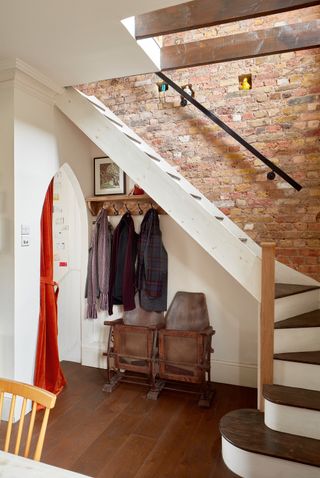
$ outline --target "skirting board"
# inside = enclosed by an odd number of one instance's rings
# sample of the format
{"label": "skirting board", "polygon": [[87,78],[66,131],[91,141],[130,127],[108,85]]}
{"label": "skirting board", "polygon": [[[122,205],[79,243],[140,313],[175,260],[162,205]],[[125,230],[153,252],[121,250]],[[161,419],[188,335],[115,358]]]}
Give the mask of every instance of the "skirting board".
{"label": "skirting board", "polygon": [[103,356],[103,353],[106,349],[106,345],[95,342],[95,343],[87,345],[82,345],[82,352],[81,365],[87,366],[106,369],[107,367],[107,361],[105,356]]}
{"label": "skirting board", "polygon": [[257,365],[251,364],[238,363],[223,361],[215,360],[213,359],[211,363],[212,372],[211,373],[211,378],[213,382],[223,383],[235,385],[248,387],[257,388]]}
{"label": "skirting board", "polygon": [[[214,358],[211,362],[212,373],[211,371],[211,378],[213,382],[223,383],[256,388],[257,386],[257,365],[214,360]],[[100,368],[107,368],[106,357],[102,355],[105,348],[104,344],[95,343],[82,347],[82,365]]]}

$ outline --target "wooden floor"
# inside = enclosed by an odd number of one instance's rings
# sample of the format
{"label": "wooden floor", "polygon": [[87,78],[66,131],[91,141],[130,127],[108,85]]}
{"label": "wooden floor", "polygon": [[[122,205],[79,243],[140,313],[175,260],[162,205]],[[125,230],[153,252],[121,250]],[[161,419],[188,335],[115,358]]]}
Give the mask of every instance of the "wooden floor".
{"label": "wooden floor", "polygon": [[50,417],[42,458],[44,462],[86,474],[93,477],[123,478],[230,478],[235,476],[225,467],[221,455],[221,442],[219,430],[219,419],[231,409],[256,407],[256,390],[252,389],[220,384],[216,384],[216,395],[211,409],[202,409],[197,406],[197,400],[194,396],[164,390],[157,401],[146,400],[144,388],[135,385],[121,384],[111,395],[100,391],[105,381],[103,371],[68,362],[63,362],[63,368],[68,381],[68,385],[57,400],[57,404]]}

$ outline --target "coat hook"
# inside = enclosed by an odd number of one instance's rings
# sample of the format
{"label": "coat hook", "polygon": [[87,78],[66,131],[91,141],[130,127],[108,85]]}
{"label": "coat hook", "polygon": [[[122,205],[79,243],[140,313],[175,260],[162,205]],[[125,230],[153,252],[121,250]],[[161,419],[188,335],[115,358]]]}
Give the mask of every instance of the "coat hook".
{"label": "coat hook", "polygon": [[154,206],[152,202],[150,202],[150,206],[153,210],[154,208]]}
{"label": "coat hook", "polygon": [[143,215],[143,211],[140,206],[139,202],[138,205],[139,215]]}
{"label": "coat hook", "polygon": [[116,208],[114,203],[113,206],[114,212],[116,216],[119,215],[119,212]]}
{"label": "coat hook", "polygon": [[131,214],[130,213],[130,210],[128,208],[126,203],[124,203],[125,208],[127,213]]}

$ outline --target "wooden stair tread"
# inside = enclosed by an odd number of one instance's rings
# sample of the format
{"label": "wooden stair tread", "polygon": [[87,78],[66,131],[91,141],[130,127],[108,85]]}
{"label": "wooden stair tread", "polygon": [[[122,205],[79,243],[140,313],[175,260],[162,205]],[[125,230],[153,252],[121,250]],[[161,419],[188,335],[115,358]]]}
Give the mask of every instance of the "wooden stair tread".
{"label": "wooden stair tread", "polygon": [[264,398],[271,402],[281,405],[291,406],[294,407],[320,411],[320,391],[309,390],[301,388],[291,387],[279,385],[264,385],[263,390],[263,394]]}
{"label": "wooden stair tread", "polygon": [[317,286],[308,286],[304,285],[292,284],[276,283],[275,286],[275,297],[276,299],[285,297],[302,293],[318,289],[320,288]]}
{"label": "wooden stair tread", "polygon": [[220,431],[223,437],[233,445],[239,448],[249,452],[261,454],[276,458],[283,459],[316,467],[320,467],[320,440],[274,431],[265,426],[263,413],[256,410],[246,409],[232,411],[223,417],[220,422]]}
{"label": "wooden stair tread", "polygon": [[276,322],[274,326],[275,330],[276,329],[299,328],[320,327],[320,309],[309,312],[296,316]]}
{"label": "wooden stair tread", "polygon": [[[320,351],[310,351],[306,352],[300,352],[280,353],[274,354],[274,359],[287,361],[305,363],[317,365],[320,365]],[[320,369],[319,371],[319,378],[320,376]]]}

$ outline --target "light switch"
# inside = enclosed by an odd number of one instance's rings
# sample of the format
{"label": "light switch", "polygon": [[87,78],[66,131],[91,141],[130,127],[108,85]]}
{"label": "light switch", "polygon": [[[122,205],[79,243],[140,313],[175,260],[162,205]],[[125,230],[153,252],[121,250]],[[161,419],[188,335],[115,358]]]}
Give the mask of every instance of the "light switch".
{"label": "light switch", "polygon": [[21,238],[21,245],[22,247],[26,247],[30,246],[30,237],[27,235],[22,235]]}
{"label": "light switch", "polygon": [[30,235],[30,225],[21,224],[21,235]]}

